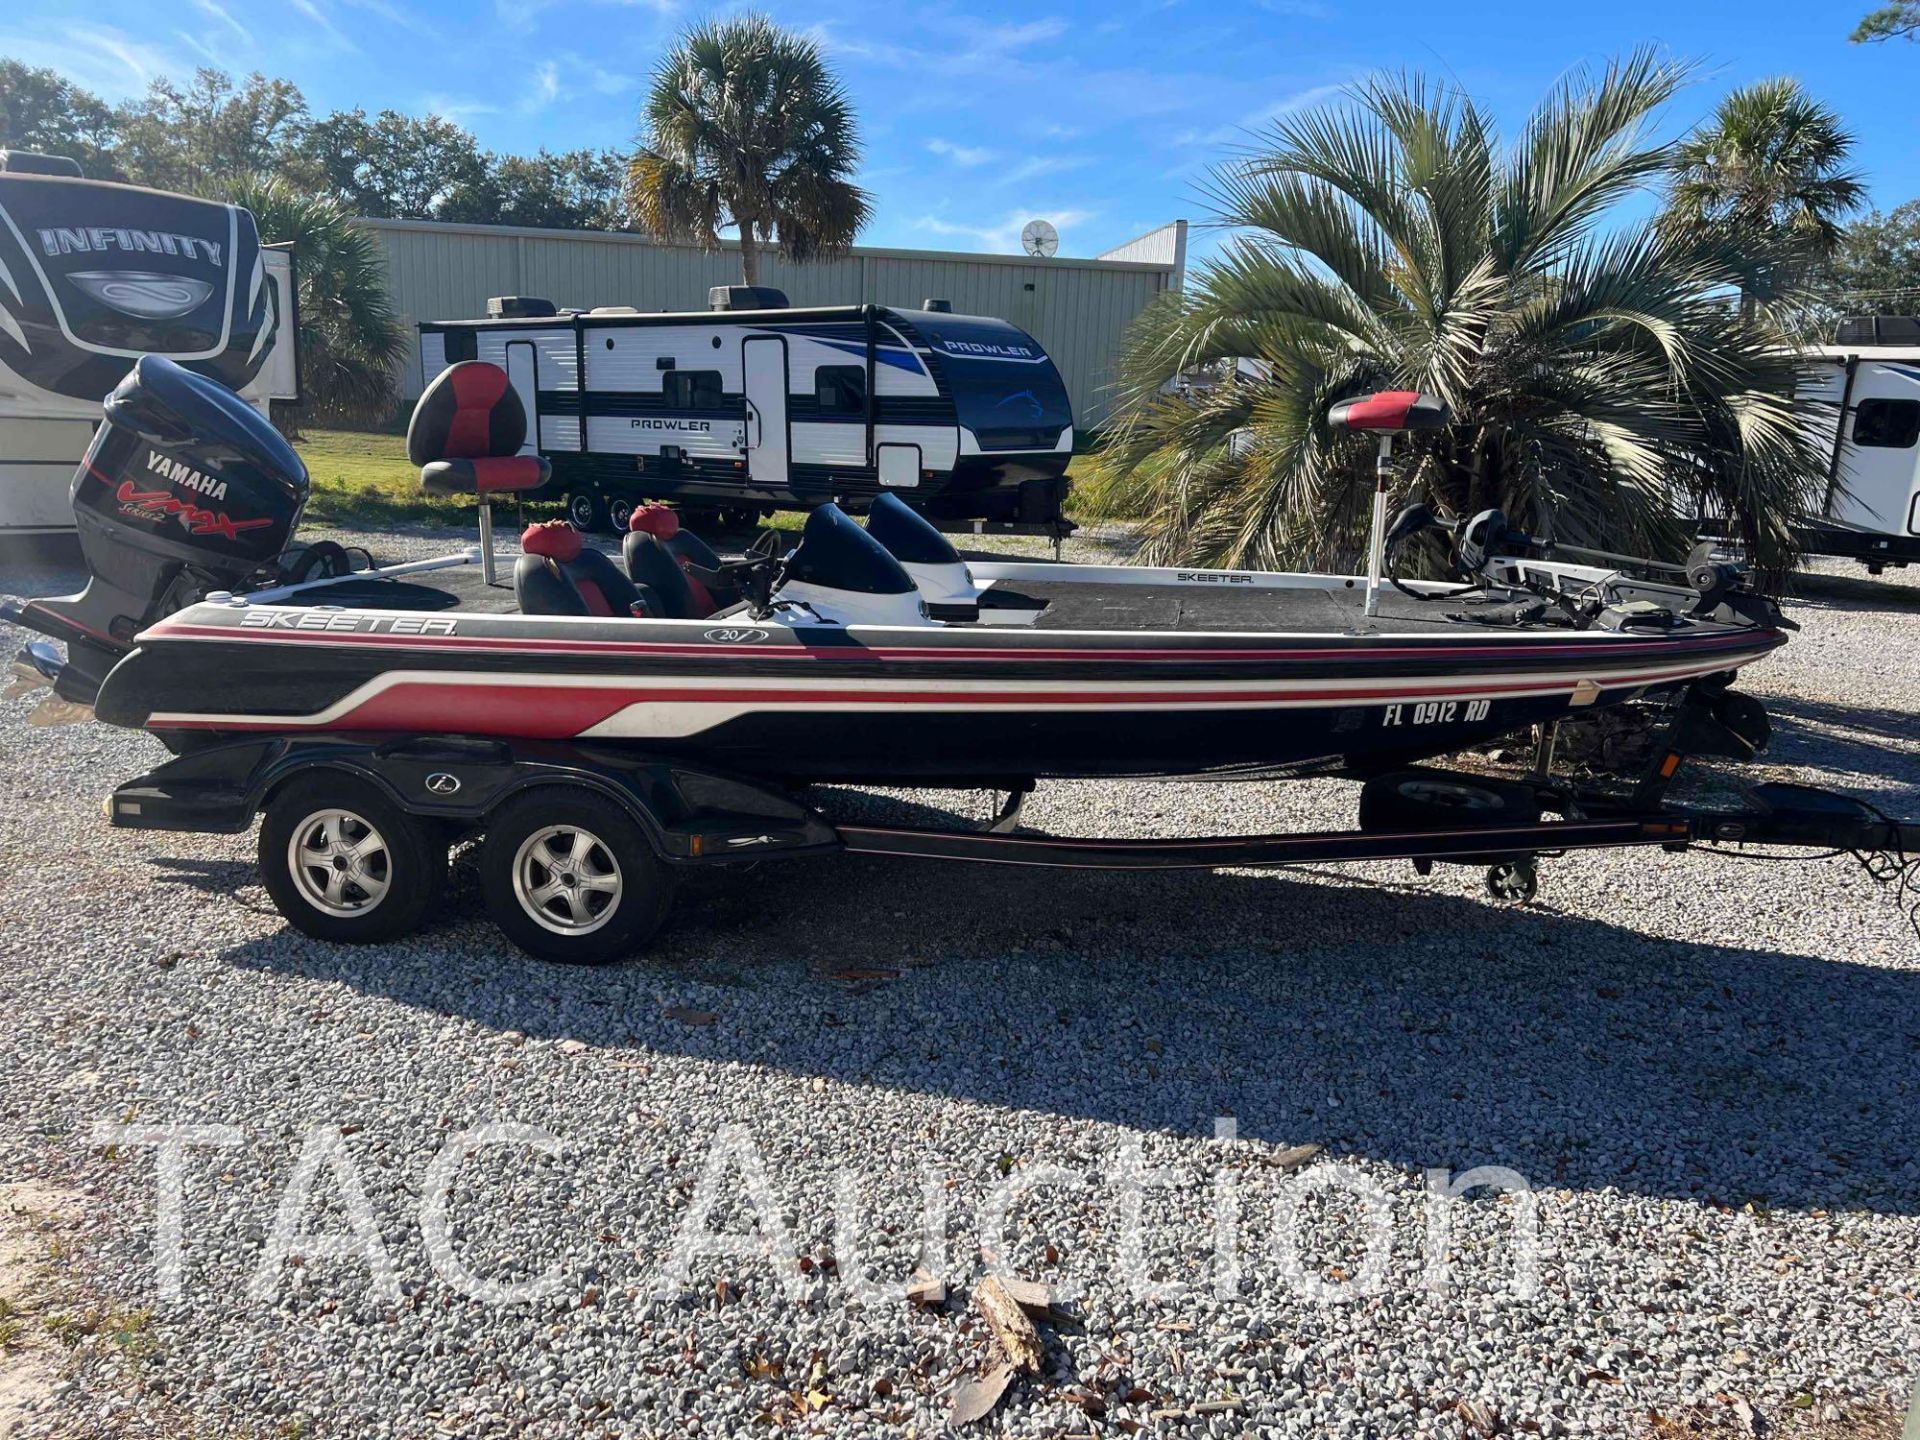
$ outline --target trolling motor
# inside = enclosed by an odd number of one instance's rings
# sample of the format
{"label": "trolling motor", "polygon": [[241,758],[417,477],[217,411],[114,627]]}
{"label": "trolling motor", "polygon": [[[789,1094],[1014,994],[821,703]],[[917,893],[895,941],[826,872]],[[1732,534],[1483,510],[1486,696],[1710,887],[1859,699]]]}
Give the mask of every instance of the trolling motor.
{"label": "trolling motor", "polygon": [[1370,617],[1377,613],[1378,590],[1384,569],[1387,537],[1386,502],[1392,475],[1392,446],[1395,433],[1438,430],[1447,425],[1448,409],[1439,398],[1412,391],[1385,391],[1334,404],[1329,413],[1329,423],[1335,431],[1377,433],[1378,445],[1368,560],[1368,582],[1364,613]]}

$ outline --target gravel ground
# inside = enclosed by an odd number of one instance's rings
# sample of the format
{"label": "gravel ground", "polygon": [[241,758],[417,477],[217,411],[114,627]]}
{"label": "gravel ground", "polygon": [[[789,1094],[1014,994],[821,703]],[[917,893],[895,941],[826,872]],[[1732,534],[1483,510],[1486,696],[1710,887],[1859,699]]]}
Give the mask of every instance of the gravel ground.
{"label": "gravel ground", "polygon": [[[424,934],[388,948],[329,948],[284,929],[255,880],[251,838],[115,833],[98,816],[109,787],[162,757],[150,740],[96,726],[30,729],[21,700],[0,702],[0,992],[15,1038],[0,1054],[0,1176],[62,1186],[76,1207],[36,1295],[14,1296],[74,1350],[28,1429],[44,1434],[432,1435],[935,1434],[990,1343],[968,1300],[983,1242],[1022,1275],[1063,1288],[1065,1316],[1045,1326],[1047,1370],[1019,1380],[984,1430],[1027,1436],[1148,1430],[1187,1435],[1643,1434],[1680,1413],[1789,1422],[1884,1414],[1913,1384],[1920,1233],[1920,945],[1900,908],[1847,861],[1774,866],[1623,850],[1547,861],[1534,905],[1498,907],[1465,868],[1417,879],[1404,864],[1140,877],[837,859],[695,878],[656,948],[623,967],[577,972],[526,959],[482,921],[470,862]],[[1831,583],[1792,607],[1803,634],[1749,677],[1777,722],[1770,769],[1920,811],[1920,591],[1898,584]],[[1027,821],[1064,832],[1261,831],[1349,824],[1352,786],[1306,782],[1228,787],[1085,783],[1042,786]],[[235,1145],[188,1154],[181,1298],[165,1298],[154,1271],[155,1154],[95,1143],[99,1123],[232,1125]],[[457,1131],[497,1121],[539,1128],[558,1153],[498,1144],[467,1159],[444,1206],[459,1261],[491,1282],[545,1281],[542,1298],[501,1305],[471,1297],[421,1239],[429,1167]],[[303,1174],[312,1191],[299,1234],[348,1234],[356,1186],[392,1281],[297,1237],[256,1298],[262,1250]],[[1452,1206],[1446,1278],[1429,1273],[1427,1171],[1517,1171],[1533,1201],[1482,1190]],[[919,1254],[924,1175],[954,1292],[941,1307],[855,1294],[854,1274],[902,1281]],[[765,1240],[670,1276],[677,1235],[705,1226]],[[52,590],[65,576],[10,575],[0,589]],[[313,1126],[345,1133],[331,1171]],[[1127,1154],[1159,1175],[1131,1190]],[[836,1231],[837,1185],[858,1212]]]}

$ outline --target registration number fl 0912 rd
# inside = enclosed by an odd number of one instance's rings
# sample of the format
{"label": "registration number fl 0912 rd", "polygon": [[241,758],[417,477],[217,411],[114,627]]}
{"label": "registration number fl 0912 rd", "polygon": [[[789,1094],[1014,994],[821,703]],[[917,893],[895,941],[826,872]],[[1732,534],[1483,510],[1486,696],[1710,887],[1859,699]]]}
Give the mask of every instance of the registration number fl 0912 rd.
{"label": "registration number fl 0912 rd", "polygon": [[1385,707],[1383,726],[1421,726],[1462,722],[1474,722],[1486,719],[1490,712],[1491,702],[1484,700],[1468,701],[1436,701],[1407,704],[1391,704]]}

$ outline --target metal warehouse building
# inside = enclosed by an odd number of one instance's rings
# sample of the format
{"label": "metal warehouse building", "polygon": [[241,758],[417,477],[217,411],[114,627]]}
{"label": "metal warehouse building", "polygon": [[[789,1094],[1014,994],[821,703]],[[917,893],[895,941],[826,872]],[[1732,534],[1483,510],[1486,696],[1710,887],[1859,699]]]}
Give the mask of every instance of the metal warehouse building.
{"label": "metal warehouse building", "polygon": [[[915,309],[928,297],[947,299],[955,311],[1001,317],[1034,335],[1058,364],[1082,427],[1097,426],[1106,418],[1111,367],[1128,325],[1155,296],[1183,283],[1187,224],[1179,220],[1095,259],[1025,257],[858,247],[836,260],[795,266],[770,256],[762,260],[762,283],[783,289],[796,306],[870,303]],[[645,311],[704,309],[709,287],[739,282],[736,255],[660,244],[639,235],[369,219],[384,245],[392,299],[407,323],[482,317],[489,296],[536,295],[566,308],[629,304]],[[406,399],[417,395],[423,384],[417,353],[410,353],[401,384]]]}

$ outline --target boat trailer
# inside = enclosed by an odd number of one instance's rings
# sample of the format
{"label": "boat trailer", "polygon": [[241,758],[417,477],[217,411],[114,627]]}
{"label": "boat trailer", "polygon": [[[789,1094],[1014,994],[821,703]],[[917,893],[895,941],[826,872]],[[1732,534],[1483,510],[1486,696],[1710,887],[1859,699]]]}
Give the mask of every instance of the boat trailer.
{"label": "boat trailer", "polygon": [[[1590,849],[1636,846],[1763,854],[1774,847],[1850,855],[1902,898],[1920,887],[1920,824],[1894,820],[1864,801],[1826,789],[1771,781],[1747,788],[1737,809],[1675,804],[1668,789],[1685,760],[1696,755],[1748,760],[1766,745],[1768,721],[1756,701],[1703,680],[1670,699],[1638,779],[1623,790],[1554,777],[1555,725],[1538,732],[1530,771],[1516,780],[1416,764],[1363,776],[1358,829],[1319,832],[1137,839],[1069,837],[1018,831],[1018,818],[1032,781],[1009,777],[997,786],[1007,796],[993,819],[976,828],[858,823],[831,819],[802,792],[666,757],[644,757],[583,741],[512,742],[462,737],[379,738],[256,736],[194,748],[112,792],[105,814],[118,827],[220,833],[243,832],[303,776],[360,777],[431,835],[447,842],[485,830],[491,818],[532,791],[551,798],[583,792],[615,803],[637,824],[668,883],[673,868],[754,863],[779,857],[841,853],[1063,868],[1126,870],[1241,868],[1405,859],[1425,875],[1436,862],[1481,866],[1493,897],[1519,903],[1537,894],[1539,859]],[[569,955],[556,946],[528,946],[559,959],[612,957]],[[15,674],[45,683],[45,674],[23,665]]]}

